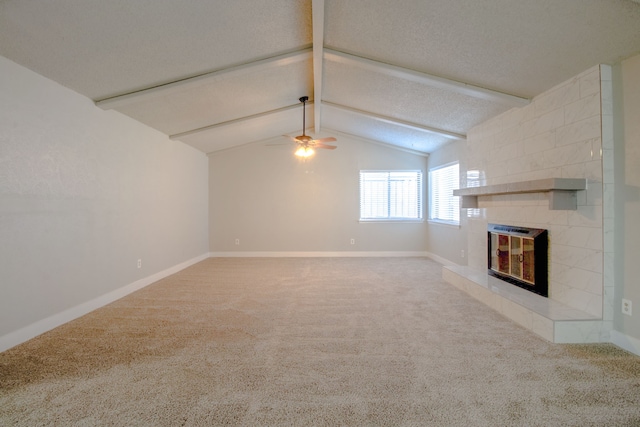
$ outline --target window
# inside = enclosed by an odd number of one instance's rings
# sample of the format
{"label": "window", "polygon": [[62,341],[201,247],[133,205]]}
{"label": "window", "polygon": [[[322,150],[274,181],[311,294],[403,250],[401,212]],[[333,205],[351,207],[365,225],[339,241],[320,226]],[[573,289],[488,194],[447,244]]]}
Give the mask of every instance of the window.
{"label": "window", "polygon": [[380,220],[385,221],[422,220],[422,171],[360,171],[360,220]]}
{"label": "window", "polygon": [[429,171],[429,220],[459,225],[460,219],[459,197],[452,195],[453,190],[459,188],[459,163],[454,163],[433,169]]}

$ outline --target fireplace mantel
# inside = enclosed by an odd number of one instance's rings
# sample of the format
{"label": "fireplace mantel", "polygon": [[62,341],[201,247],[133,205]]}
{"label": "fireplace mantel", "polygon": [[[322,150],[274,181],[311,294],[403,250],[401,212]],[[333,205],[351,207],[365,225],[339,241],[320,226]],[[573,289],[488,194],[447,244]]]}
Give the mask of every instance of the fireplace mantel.
{"label": "fireplace mantel", "polygon": [[461,196],[461,208],[478,208],[477,197],[482,196],[531,193],[548,193],[549,197],[549,209],[554,210],[577,210],[577,191],[586,189],[586,179],[574,178],[549,178],[547,179],[542,179],[474,187],[463,188],[453,191],[453,196]]}

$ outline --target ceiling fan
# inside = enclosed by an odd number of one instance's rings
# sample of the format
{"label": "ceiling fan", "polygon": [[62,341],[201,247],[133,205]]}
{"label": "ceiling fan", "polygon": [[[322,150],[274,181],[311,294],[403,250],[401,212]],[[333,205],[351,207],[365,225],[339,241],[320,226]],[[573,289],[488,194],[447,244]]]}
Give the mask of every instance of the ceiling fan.
{"label": "ceiling fan", "polygon": [[315,148],[329,149],[332,150],[338,147],[331,145],[327,145],[326,142],[331,142],[336,141],[336,138],[330,137],[315,139],[305,134],[306,122],[306,116],[305,112],[306,108],[306,103],[308,100],[308,96],[304,96],[298,99],[303,103],[303,131],[301,135],[293,137],[285,135],[300,146],[296,151],[295,154],[300,157],[311,157],[315,152]]}

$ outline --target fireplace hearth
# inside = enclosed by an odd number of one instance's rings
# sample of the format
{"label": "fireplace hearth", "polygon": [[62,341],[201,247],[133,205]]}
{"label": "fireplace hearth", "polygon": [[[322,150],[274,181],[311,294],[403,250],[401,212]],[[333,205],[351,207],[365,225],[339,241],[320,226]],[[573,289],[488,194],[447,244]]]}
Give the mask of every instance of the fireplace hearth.
{"label": "fireplace hearth", "polygon": [[500,279],[545,297],[548,297],[548,230],[497,224],[488,224],[488,273]]}

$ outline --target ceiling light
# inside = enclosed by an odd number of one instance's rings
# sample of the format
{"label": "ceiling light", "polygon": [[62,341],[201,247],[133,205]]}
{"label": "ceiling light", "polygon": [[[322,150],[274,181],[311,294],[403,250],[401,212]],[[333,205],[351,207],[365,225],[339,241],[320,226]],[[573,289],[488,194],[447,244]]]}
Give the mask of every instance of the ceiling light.
{"label": "ceiling light", "polygon": [[311,147],[307,146],[301,146],[296,150],[295,155],[299,157],[307,158],[314,155],[315,151]]}

